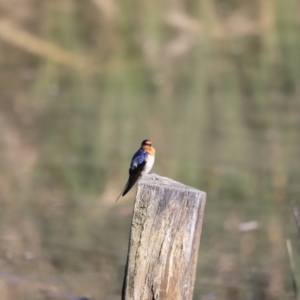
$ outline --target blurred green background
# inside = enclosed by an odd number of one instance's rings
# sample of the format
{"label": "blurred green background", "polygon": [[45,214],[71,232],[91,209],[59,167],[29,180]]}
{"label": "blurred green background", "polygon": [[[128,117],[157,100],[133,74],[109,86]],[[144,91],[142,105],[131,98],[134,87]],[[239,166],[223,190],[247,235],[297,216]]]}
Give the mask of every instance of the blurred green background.
{"label": "blurred green background", "polygon": [[299,0],[238,1],[234,0],[171,1],[59,0],[1,0],[0,5],[0,167],[0,300],[75,299],[72,294],[95,299],[120,299],[135,189],[118,202],[114,202],[126,181],[130,159],[145,138],[152,139],[157,155],[153,172],[205,191],[207,196],[194,296],[194,300],[257,300],[294,299],[286,243],[291,238],[296,262],[296,278],[300,278],[300,258],[299,241],[289,202],[294,199],[299,206],[300,154],[300,55]]}

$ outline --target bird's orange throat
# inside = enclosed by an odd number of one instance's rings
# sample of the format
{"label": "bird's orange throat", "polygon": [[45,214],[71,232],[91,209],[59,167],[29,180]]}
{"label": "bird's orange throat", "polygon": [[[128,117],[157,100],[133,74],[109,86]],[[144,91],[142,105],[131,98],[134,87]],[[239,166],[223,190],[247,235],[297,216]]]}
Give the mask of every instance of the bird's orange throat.
{"label": "bird's orange throat", "polygon": [[155,154],[155,149],[156,148],[152,147],[148,149],[143,149],[146,150],[149,154],[154,156]]}

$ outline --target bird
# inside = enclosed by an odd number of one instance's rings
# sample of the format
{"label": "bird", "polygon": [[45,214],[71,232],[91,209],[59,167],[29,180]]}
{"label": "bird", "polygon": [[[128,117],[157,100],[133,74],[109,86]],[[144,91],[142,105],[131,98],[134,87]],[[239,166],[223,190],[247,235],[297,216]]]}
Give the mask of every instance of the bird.
{"label": "bird", "polygon": [[136,182],[140,176],[149,173],[153,166],[155,159],[155,149],[152,144],[152,141],[148,139],[144,139],[146,140],[143,140],[140,147],[137,151],[133,156],[130,164],[129,173],[129,177],[127,182],[125,186],[120,194],[116,200],[117,202],[121,195],[124,197]]}

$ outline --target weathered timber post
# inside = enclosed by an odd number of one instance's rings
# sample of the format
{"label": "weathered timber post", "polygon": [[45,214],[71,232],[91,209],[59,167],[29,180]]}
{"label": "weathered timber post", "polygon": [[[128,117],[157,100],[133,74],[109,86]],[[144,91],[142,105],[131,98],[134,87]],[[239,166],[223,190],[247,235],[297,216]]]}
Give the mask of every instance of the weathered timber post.
{"label": "weathered timber post", "polygon": [[132,221],[127,261],[122,293],[122,300],[192,300],[193,294],[197,261],[206,197],[205,193],[172,180],[155,174],[143,175],[138,184]]}

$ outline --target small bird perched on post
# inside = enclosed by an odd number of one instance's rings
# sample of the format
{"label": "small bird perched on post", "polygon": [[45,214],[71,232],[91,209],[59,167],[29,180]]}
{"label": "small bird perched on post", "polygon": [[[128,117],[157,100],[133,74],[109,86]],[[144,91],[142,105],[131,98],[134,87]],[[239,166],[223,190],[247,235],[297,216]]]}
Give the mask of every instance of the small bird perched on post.
{"label": "small bird perched on post", "polygon": [[122,196],[120,195],[125,196],[135,183],[140,176],[149,173],[153,166],[155,158],[155,150],[153,146],[152,145],[152,141],[147,139],[142,141],[140,149],[136,152],[132,158],[129,170],[129,177],[127,182],[123,190],[116,200],[116,201]]}

